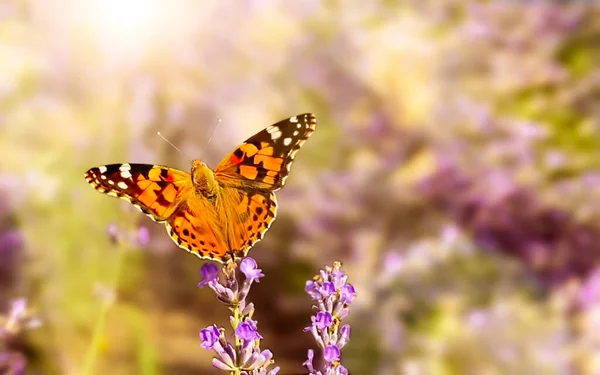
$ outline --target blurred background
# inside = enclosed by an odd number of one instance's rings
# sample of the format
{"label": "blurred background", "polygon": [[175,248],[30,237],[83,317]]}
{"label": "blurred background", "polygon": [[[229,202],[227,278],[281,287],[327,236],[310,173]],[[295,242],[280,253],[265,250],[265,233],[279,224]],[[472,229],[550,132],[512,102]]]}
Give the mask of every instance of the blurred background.
{"label": "blurred background", "polygon": [[[339,259],[359,293],[351,311],[352,337],[342,359],[352,374],[393,375],[600,374],[600,72],[600,6],[594,1],[330,1],[52,0],[0,0],[0,314],[9,314],[11,300],[24,297],[42,326],[11,336],[0,344],[0,367],[26,365],[26,374],[220,374],[211,365],[211,354],[200,347],[199,330],[212,323],[227,325],[227,311],[208,289],[197,289],[201,260],[175,247],[162,226],[133,210],[127,203],[100,195],[84,182],[83,172],[94,165],[129,162],[169,165],[187,171],[197,156],[213,167],[239,143],[271,123],[305,112],[316,113],[318,129],[298,154],[286,187],[278,193],[279,215],[267,235],[251,252],[267,276],[251,289],[264,348],[272,349],[282,374],[301,373],[307,350],[316,344],[302,328],[310,324],[310,303],[303,284],[322,267]],[[185,157],[155,135],[159,131],[183,151]]]}

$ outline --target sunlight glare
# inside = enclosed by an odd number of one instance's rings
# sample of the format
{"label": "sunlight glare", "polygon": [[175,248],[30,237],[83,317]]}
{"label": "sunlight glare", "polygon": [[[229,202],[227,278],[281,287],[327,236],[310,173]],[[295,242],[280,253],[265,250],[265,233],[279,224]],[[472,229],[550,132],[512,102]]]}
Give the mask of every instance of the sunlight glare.
{"label": "sunlight glare", "polygon": [[164,36],[175,29],[177,20],[173,13],[173,9],[167,0],[89,0],[84,2],[86,18],[85,23],[86,27],[104,50],[108,50],[112,52],[129,52],[142,51],[156,43],[165,42]]}

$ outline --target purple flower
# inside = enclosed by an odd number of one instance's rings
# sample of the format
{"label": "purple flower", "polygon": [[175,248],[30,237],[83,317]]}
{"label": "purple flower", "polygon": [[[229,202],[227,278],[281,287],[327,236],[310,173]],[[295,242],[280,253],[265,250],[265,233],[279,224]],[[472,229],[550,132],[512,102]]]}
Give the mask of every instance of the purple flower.
{"label": "purple flower", "polygon": [[354,286],[351,284],[347,284],[343,285],[340,292],[341,298],[342,301],[346,304],[350,304],[353,300],[355,298],[356,292]]}
{"label": "purple flower", "polygon": [[349,324],[345,324],[347,325],[343,325],[340,329],[339,339],[337,343],[337,344],[340,349],[344,347],[346,345],[350,338],[351,328]]}
{"label": "purple flower", "polygon": [[15,300],[11,303],[11,307],[10,311],[9,320],[13,320],[16,321],[20,319],[20,317],[24,315],[26,311],[27,305],[27,300],[24,298],[20,298]]}
{"label": "purple flower", "polygon": [[340,325],[340,321],[348,315],[349,305],[357,294],[352,284],[347,283],[348,277],[341,269],[341,262],[334,262],[333,267],[326,267],[312,280],[307,282],[305,290],[315,302],[314,309],[318,311],[316,315],[311,317],[312,325],[304,329],[305,332],[310,332],[318,345],[323,351],[323,355],[326,362],[324,370],[315,370],[313,364],[314,352],[309,349],[308,358],[303,364],[309,371],[310,375],[334,374],[339,375],[349,374],[347,369],[340,364],[341,348],[346,345],[350,337],[350,324]]}
{"label": "purple flower", "polygon": [[26,363],[25,357],[22,353],[12,351],[4,352],[0,351],[0,373],[4,374],[25,375]]}
{"label": "purple flower", "polygon": [[258,266],[256,262],[253,258],[247,257],[242,260],[240,264],[240,270],[243,272],[247,279],[258,282],[258,279],[264,276],[261,269]]}
{"label": "purple flower", "polygon": [[335,285],[333,282],[327,281],[328,282],[324,282],[320,289],[320,293],[325,297],[328,297],[335,293],[336,290]]}
{"label": "purple flower", "polygon": [[324,358],[326,362],[330,363],[334,362],[339,361],[341,353],[340,349],[335,345],[328,345],[324,350]]}
{"label": "purple flower", "polygon": [[138,228],[137,235],[137,243],[142,246],[145,246],[149,244],[150,240],[150,233],[149,229],[145,226],[141,226]]}
{"label": "purple flower", "polygon": [[318,284],[314,281],[310,280],[306,282],[305,291],[310,295],[313,300],[316,300],[321,298],[321,294],[319,292],[319,288]]}
{"label": "purple flower", "polygon": [[203,280],[198,284],[198,287],[202,288],[203,287],[211,282],[215,281],[215,283],[218,279],[218,267],[215,265],[211,263],[207,263],[201,267],[200,273]]}
{"label": "purple flower", "polygon": [[301,364],[309,370],[310,374],[314,374],[315,372],[314,366],[313,363],[314,355],[314,351],[311,349],[309,349],[307,355],[307,360]]}
{"label": "purple flower", "polygon": [[331,326],[333,320],[332,316],[329,312],[325,312],[321,311],[317,313],[316,317],[311,317],[312,322],[315,327],[321,330],[325,329]]}
{"label": "purple flower", "polygon": [[4,331],[12,335],[15,335],[25,329],[32,328],[36,328],[41,325],[41,321],[36,317],[31,314],[27,307],[27,298],[19,298],[11,302],[11,308],[7,317],[0,316],[0,323],[4,324],[0,328],[0,332]]}
{"label": "purple flower", "polygon": [[[280,367],[268,368],[274,363],[272,351],[262,350],[259,345],[259,341],[262,337],[257,330],[257,322],[251,319],[254,313],[254,305],[245,301],[253,281],[265,276],[252,258],[245,258],[240,262],[239,266],[235,263],[228,263],[222,269],[223,277],[218,277],[218,267],[211,263],[205,265],[199,270],[203,279],[197,286],[202,287],[206,284],[215,294],[218,300],[227,305],[232,313],[230,317],[230,323],[235,335],[235,343],[231,343],[226,340],[225,329],[214,326],[208,327],[200,332],[204,348],[213,350],[216,355],[213,359],[212,364],[216,368],[232,373],[251,375],[276,375]],[[245,274],[245,279],[241,288],[237,267]]]}
{"label": "purple flower", "polygon": [[[20,263],[23,259],[22,249],[24,248],[24,241],[20,233],[16,230],[9,230],[4,232],[0,232],[0,284],[7,286],[11,285],[17,277]],[[4,295],[0,302],[4,304]],[[2,218],[0,216],[0,223],[2,222]]]}
{"label": "purple flower", "polygon": [[339,270],[333,270],[331,273],[331,279],[334,284],[336,289],[346,284],[348,277],[343,271]]}
{"label": "purple flower", "polygon": [[220,336],[220,331],[216,325],[212,325],[200,331],[200,336],[203,342],[202,342],[201,346],[206,349],[209,350],[213,349],[215,345],[218,341]]}
{"label": "purple flower", "polygon": [[257,330],[256,323],[250,319],[240,323],[235,331],[236,336],[245,341],[251,341],[255,340],[262,339],[262,337]]}
{"label": "purple flower", "polygon": [[6,314],[0,314],[0,374],[8,373],[18,375],[25,374],[25,368],[26,364],[25,357],[21,352],[11,350],[7,344],[15,338],[22,332],[27,329],[35,328],[41,325],[40,319],[32,315],[27,306],[27,299],[23,298],[19,298],[11,302],[10,311]]}
{"label": "purple flower", "polygon": [[120,228],[115,221],[109,223],[106,229],[106,233],[110,240],[113,244],[117,245],[121,243],[127,244],[135,247],[144,246],[148,245],[150,241],[150,230],[145,226],[138,226],[135,230],[131,230]]}
{"label": "purple flower", "polygon": [[106,232],[109,238],[109,240],[115,244],[118,243],[119,237],[120,237],[120,233],[116,223],[117,222],[111,221],[107,227]]}

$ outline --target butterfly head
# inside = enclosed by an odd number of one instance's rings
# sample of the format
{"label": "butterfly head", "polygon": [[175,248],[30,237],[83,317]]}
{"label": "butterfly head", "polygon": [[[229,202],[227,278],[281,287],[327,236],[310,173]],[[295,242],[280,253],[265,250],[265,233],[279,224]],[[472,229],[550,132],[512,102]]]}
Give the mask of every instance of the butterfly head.
{"label": "butterfly head", "polygon": [[196,190],[196,192],[208,198],[214,198],[218,190],[219,186],[214,173],[206,164],[198,160],[194,160],[193,162],[191,174],[192,180]]}

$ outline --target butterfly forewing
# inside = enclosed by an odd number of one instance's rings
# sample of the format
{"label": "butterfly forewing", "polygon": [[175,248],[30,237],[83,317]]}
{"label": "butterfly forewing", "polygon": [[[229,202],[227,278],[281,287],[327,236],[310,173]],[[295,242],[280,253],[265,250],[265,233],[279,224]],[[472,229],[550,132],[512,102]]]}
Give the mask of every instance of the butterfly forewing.
{"label": "butterfly forewing", "polygon": [[185,201],[192,187],[190,175],[182,171],[166,167],[143,164],[113,164],[91,168],[85,174],[86,181],[98,191],[105,194],[127,200],[154,220],[160,222],[168,219],[176,209],[179,202]]}
{"label": "butterfly forewing", "polygon": [[248,187],[276,191],[283,187],[290,170],[296,153],[316,129],[316,120],[313,114],[307,113],[284,120],[270,126],[246,140],[222,161],[215,169],[216,176],[226,185],[236,187]]}

